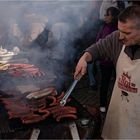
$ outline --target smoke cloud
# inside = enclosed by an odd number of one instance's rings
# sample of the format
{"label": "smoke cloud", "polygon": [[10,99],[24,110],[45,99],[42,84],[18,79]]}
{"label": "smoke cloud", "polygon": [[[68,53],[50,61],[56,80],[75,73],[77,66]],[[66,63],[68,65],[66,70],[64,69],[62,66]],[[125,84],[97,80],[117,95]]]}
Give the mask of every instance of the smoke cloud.
{"label": "smoke cloud", "polygon": [[[34,64],[41,68],[46,74],[46,76],[42,77],[42,81],[46,81],[50,79],[55,79],[55,84],[59,89],[64,84],[70,73],[68,73],[68,67],[72,67],[73,62],[76,56],[76,52],[75,41],[81,38],[83,34],[90,30],[90,26],[94,26],[93,25],[95,21],[90,22],[92,23],[87,24],[86,28],[82,28],[88,20],[92,14],[98,17],[99,3],[98,1],[76,0],[77,1],[71,0],[72,1],[54,0],[55,1],[49,0],[45,1],[39,0],[28,0],[30,1],[22,0],[17,1],[13,0],[7,0],[3,1],[0,1],[0,20],[1,18],[0,27],[0,45],[1,45],[8,50],[12,50],[15,46],[19,47],[21,51],[20,55],[18,59],[19,63],[25,63],[21,60],[19,58],[27,58],[29,62]],[[16,78],[11,80],[13,84],[13,82],[17,84],[28,83],[39,83],[39,78],[34,80],[34,79],[27,80],[23,79],[17,80]],[[9,81],[5,80],[5,84],[0,84],[4,87],[10,87],[11,85]]]}

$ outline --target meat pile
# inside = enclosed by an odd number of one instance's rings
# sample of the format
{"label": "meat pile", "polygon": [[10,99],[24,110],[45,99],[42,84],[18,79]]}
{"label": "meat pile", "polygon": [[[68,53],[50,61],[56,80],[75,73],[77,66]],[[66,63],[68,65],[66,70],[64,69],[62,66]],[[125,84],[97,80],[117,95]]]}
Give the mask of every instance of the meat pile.
{"label": "meat pile", "polygon": [[44,75],[44,73],[40,71],[41,70],[33,65],[29,64],[24,64],[16,63],[14,64],[1,64],[0,66],[0,70],[2,70],[8,72],[11,76],[18,77],[31,77],[29,76],[33,77],[40,76]]}
{"label": "meat pile", "polygon": [[15,95],[7,97],[4,97],[0,96],[0,101],[4,104],[6,109],[8,113],[9,119],[18,118],[22,121],[22,123],[26,124],[35,123],[44,120],[49,117],[52,117],[58,122],[64,118],[77,119],[77,111],[75,107],[69,106],[68,105],[64,106],[60,106],[60,101],[63,97],[64,96],[64,92],[63,92],[59,95],[57,95],[57,91],[52,87],[50,87],[47,94],[44,96],[40,96],[40,98],[32,98],[28,99],[28,94],[20,94],[15,96]]}

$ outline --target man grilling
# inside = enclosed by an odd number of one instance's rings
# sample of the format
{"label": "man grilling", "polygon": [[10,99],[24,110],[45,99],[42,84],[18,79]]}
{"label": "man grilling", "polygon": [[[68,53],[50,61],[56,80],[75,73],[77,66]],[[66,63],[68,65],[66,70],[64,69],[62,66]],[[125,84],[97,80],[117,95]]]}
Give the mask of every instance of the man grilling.
{"label": "man grilling", "polygon": [[107,57],[111,59],[116,67],[116,80],[112,96],[103,129],[102,136],[105,139],[140,139],[140,132],[139,134],[140,126],[140,79],[139,75],[140,65],[140,6],[130,6],[125,9],[118,17],[118,31],[113,32],[112,34],[92,45],[88,48],[80,59],[76,67],[74,78],[80,73],[83,75],[86,73],[87,66],[87,62],[94,61],[101,57]]}

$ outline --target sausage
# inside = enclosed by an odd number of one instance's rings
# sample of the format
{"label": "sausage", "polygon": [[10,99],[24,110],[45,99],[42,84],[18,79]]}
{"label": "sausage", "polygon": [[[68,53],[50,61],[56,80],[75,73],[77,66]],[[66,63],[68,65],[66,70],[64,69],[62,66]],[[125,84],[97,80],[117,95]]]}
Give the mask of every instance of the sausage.
{"label": "sausage", "polygon": [[63,92],[57,97],[55,98],[57,98],[56,103],[57,104],[59,105],[62,98],[63,98],[64,94]]}
{"label": "sausage", "polygon": [[49,108],[47,108],[50,112],[52,114],[58,111],[58,109],[63,108],[60,106],[53,106]]}
{"label": "sausage", "polygon": [[[57,104],[60,104],[60,102],[64,96],[65,95],[63,91],[59,96],[55,97],[57,98]],[[68,98],[67,102],[68,102],[72,99]]]}
{"label": "sausage", "polygon": [[65,95],[63,91],[58,97],[57,95],[57,99],[62,99],[64,96]]}
{"label": "sausage", "polygon": [[48,99],[52,101],[49,105],[50,106],[56,105],[57,101],[55,97],[53,96],[47,96],[46,99]]}
{"label": "sausage", "polygon": [[27,108],[23,107],[18,107],[18,104],[16,108],[16,104],[15,106],[11,106],[11,109],[8,105],[6,108],[7,110],[15,113],[16,114],[25,114],[30,112],[30,110],[27,106]]}
{"label": "sausage", "polygon": [[21,118],[22,122],[22,123],[27,124],[38,122],[44,120],[44,118],[43,118],[39,115],[38,115],[32,114],[34,115],[26,116]]}
{"label": "sausage", "polygon": [[54,106],[49,108],[46,108],[52,113],[60,112],[62,109],[63,111],[66,110],[64,111],[70,110],[74,110],[72,111],[76,112],[76,108],[68,106],[64,106],[56,105],[58,106]]}
{"label": "sausage", "polygon": [[49,87],[52,88],[52,92],[51,95],[54,96],[58,95],[58,94],[55,88],[53,87]]}
{"label": "sausage", "polygon": [[22,73],[21,72],[16,70],[17,71],[9,71],[8,73],[12,76],[17,77],[21,77],[22,75]]}
{"label": "sausage", "polygon": [[53,113],[53,116],[54,118],[61,115],[66,114],[76,114],[77,112],[76,108],[72,107],[66,107],[68,106],[61,108],[57,110],[55,110],[57,111]]}
{"label": "sausage", "polygon": [[56,119],[57,123],[58,122],[62,119],[64,118],[68,118],[77,119],[77,116],[74,114],[65,114],[58,116]]}
{"label": "sausage", "polygon": [[21,111],[23,110],[19,111],[18,109],[16,113],[16,111],[8,110],[8,114],[11,115],[12,114],[14,116],[20,116],[18,117],[25,115],[25,114],[29,114],[31,112],[29,110],[25,111],[27,110]]}
{"label": "sausage", "polygon": [[49,116],[50,114],[50,112],[46,109],[39,109],[38,112],[41,113],[45,113],[43,116],[42,114],[42,118],[45,118]]}
{"label": "sausage", "polygon": [[46,106],[46,100],[44,99],[39,99],[35,100],[37,99],[33,99],[29,101],[29,108],[30,106],[31,110],[34,110],[35,108],[35,110],[39,108],[45,108]]}
{"label": "sausage", "polygon": [[30,76],[41,76],[45,74],[39,70],[40,69],[34,66],[35,65],[27,64],[10,64],[10,66],[8,70],[9,70],[9,74],[12,74],[10,75],[18,77],[21,76],[29,76],[26,74],[30,74]]}
{"label": "sausage", "polygon": [[[38,122],[46,119],[50,114],[51,113],[47,110],[45,109],[41,110],[43,109],[39,109],[38,111],[39,113],[43,113],[45,114],[37,115],[39,114],[34,114],[35,112],[32,113],[32,114],[22,117],[21,116],[22,123],[25,123],[26,124]],[[37,112],[36,111],[36,113],[37,113]]]}
{"label": "sausage", "polygon": [[[43,94],[46,95],[46,96],[50,94],[55,94],[56,95],[57,94],[56,90],[52,87],[50,87],[36,91],[32,92],[25,97],[29,99],[35,98],[39,98],[43,96],[39,96]],[[44,94],[44,93],[45,93],[46,94]]]}
{"label": "sausage", "polygon": [[24,68],[22,67],[27,68],[31,68],[36,66],[29,64],[23,64],[17,63],[15,64],[10,64],[11,69],[12,68],[16,67],[15,68],[19,67],[20,68]]}
{"label": "sausage", "polygon": [[6,113],[8,113],[9,119],[16,118],[20,117],[18,116],[16,116],[13,112],[9,111]]}
{"label": "sausage", "polygon": [[30,115],[28,116],[32,115],[32,112],[21,114],[17,114],[13,112],[9,111],[8,110],[9,119],[16,118],[24,117],[25,116]]}

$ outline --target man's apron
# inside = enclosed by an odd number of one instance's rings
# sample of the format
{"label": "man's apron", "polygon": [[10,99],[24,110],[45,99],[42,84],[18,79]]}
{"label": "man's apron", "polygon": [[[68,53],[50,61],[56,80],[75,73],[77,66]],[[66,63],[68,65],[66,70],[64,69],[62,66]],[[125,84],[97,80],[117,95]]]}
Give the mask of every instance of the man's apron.
{"label": "man's apron", "polygon": [[105,139],[132,139],[140,139],[140,59],[135,60],[131,60],[129,56],[124,52],[125,46],[126,45],[124,45],[121,52],[117,62],[116,69],[116,76],[117,74],[116,81],[114,87],[112,96],[107,114],[105,122],[103,129],[102,136]]}

